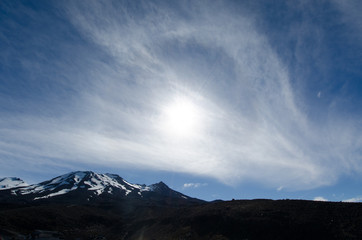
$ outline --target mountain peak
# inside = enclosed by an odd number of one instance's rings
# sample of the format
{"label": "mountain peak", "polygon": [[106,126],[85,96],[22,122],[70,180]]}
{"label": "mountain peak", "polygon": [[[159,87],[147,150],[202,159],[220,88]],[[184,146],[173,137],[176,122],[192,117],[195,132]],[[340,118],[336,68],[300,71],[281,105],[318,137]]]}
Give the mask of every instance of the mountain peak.
{"label": "mountain peak", "polygon": [[21,179],[15,178],[0,179],[0,188],[7,189],[10,195],[31,200],[37,200],[55,198],[60,201],[95,201],[100,198],[105,199],[162,199],[166,197],[169,199],[192,199],[184,195],[171,189],[163,181],[148,186],[144,184],[134,184],[128,182],[118,175],[109,173],[101,174],[90,171],[74,171],[37,184],[29,185],[23,185],[25,184]]}
{"label": "mountain peak", "polygon": [[156,183],[149,186],[154,190],[158,189],[159,190],[166,190],[170,189],[164,182],[160,181],[159,183]]}
{"label": "mountain peak", "polygon": [[14,188],[28,186],[22,179],[15,177],[5,177],[0,179],[0,190],[4,190]]}

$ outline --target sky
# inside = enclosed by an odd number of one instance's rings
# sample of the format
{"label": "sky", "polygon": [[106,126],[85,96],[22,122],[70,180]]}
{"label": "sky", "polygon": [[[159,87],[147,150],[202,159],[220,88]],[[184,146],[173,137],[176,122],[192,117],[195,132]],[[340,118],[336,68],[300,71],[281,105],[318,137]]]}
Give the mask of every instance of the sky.
{"label": "sky", "polygon": [[334,201],[362,201],[362,32],[362,2],[358,0],[323,0],[269,1],[265,0],[219,1],[93,1],[49,1],[3,0],[0,6],[0,177],[13,176],[19,177],[30,183],[37,183],[75,170],[89,170],[101,173],[116,173],[131,182],[150,184],[162,181],[174,189],[190,196],[207,200],[252,199],[256,198],[325,200]]}

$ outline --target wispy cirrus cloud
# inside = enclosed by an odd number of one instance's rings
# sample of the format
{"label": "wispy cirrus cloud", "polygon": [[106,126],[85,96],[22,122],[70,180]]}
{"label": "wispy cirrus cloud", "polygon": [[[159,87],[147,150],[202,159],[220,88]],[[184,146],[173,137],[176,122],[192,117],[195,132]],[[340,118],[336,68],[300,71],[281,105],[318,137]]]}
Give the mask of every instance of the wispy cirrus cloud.
{"label": "wispy cirrus cloud", "polygon": [[[330,184],[336,181],[340,175],[361,170],[360,166],[362,139],[356,119],[328,119],[324,122],[312,120],[305,107],[306,101],[295,86],[306,79],[293,77],[291,71],[271,44],[266,33],[260,31],[257,20],[258,14],[246,10],[236,12],[222,1],[206,7],[202,2],[193,2],[191,8],[185,3],[134,2],[90,1],[75,1],[58,5],[65,20],[86,44],[83,48],[93,52],[79,51],[73,57],[63,56],[58,57],[52,73],[45,75],[58,83],[63,76],[62,86],[71,87],[75,93],[64,92],[64,98],[71,97],[71,101],[65,100],[66,106],[61,102],[34,104],[45,109],[37,114],[7,114],[0,118],[2,139],[0,143],[1,154],[19,159],[20,164],[27,166],[32,162],[46,162],[64,166],[93,164],[179,172],[215,178],[227,184],[236,184],[247,179],[263,183],[270,186],[297,189],[307,189]],[[195,139],[184,141],[161,134],[162,123],[160,119],[163,107],[178,96],[190,99],[200,110],[204,126],[197,130]],[[68,70],[72,64],[80,68],[80,73]],[[53,108],[58,109],[56,116],[51,113]],[[26,100],[20,100],[15,103],[20,105]],[[297,56],[302,57],[303,52],[299,51]],[[308,23],[304,27],[308,31]]]}
{"label": "wispy cirrus cloud", "polygon": [[336,6],[339,11],[343,14],[341,18],[344,24],[345,23],[349,27],[352,29],[356,29],[358,31],[349,31],[349,34],[351,34],[359,37],[360,38],[362,37],[361,30],[362,30],[362,26],[361,22],[362,18],[360,14],[359,15],[359,11],[362,7],[362,6],[361,2],[356,0],[338,1],[335,0],[331,2],[336,5]]}
{"label": "wispy cirrus cloud", "polygon": [[203,187],[209,185],[206,183],[187,183],[183,184],[183,189],[190,188],[196,188]]}

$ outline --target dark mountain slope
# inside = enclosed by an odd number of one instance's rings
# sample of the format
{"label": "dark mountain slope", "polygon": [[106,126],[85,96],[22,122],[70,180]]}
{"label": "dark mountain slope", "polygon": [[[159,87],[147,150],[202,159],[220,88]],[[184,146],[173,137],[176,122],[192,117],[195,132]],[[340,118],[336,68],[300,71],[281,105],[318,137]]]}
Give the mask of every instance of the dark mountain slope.
{"label": "dark mountain slope", "polygon": [[142,235],[144,239],[263,239],[362,239],[362,204],[287,200],[274,201],[270,200],[250,200],[248,201],[236,201],[212,203],[196,206],[186,208],[174,209],[161,216],[156,216],[145,220],[139,219],[129,231],[128,239],[138,239]]}
{"label": "dark mountain slope", "polygon": [[362,239],[362,204],[354,203],[321,202],[294,200],[246,200],[210,203],[188,206],[172,206],[155,204],[138,200],[125,199],[118,202],[102,202],[83,205],[50,204],[30,205],[25,205],[9,208],[0,206],[0,229],[20,233],[26,235],[37,229],[57,231],[63,234],[66,239],[94,239],[98,236],[104,236],[108,239],[141,239],[145,240],[160,239],[186,239],[190,240],[197,239],[233,239],[237,240],[246,239]]}

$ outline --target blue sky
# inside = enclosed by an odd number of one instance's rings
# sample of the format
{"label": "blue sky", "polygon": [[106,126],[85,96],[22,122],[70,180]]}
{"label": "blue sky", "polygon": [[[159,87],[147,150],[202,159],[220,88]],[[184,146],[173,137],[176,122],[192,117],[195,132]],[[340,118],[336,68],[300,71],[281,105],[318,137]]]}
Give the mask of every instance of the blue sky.
{"label": "blue sky", "polygon": [[89,170],[115,173],[132,182],[150,184],[161,180],[177,190],[189,195],[207,200],[239,198],[288,198],[342,200],[360,201],[362,194],[362,60],[362,3],[358,1],[300,1],[49,1],[0,1],[0,176],[17,176],[32,184],[73,170]]}

